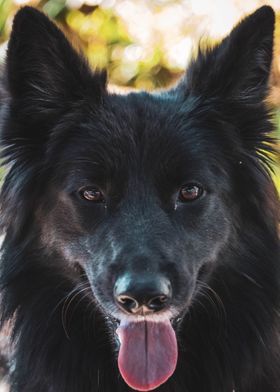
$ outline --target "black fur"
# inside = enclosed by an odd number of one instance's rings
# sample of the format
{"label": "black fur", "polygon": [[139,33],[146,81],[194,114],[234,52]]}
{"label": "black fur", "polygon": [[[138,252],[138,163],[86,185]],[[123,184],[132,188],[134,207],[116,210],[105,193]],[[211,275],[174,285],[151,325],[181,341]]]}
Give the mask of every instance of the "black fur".
{"label": "black fur", "polygon": [[[115,335],[117,312],[113,299],[113,281],[125,270],[137,272],[147,269],[155,274],[165,273],[172,282],[174,292],[172,305],[177,313],[174,322],[179,344],[179,361],[174,375],[157,392],[276,392],[280,391],[280,354],[279,329],[280,273],[279,240],[277,231],[279,207],[275,190],[268,169],[272,154],[272,117],[264,102],[267,95],[273,46],[274,12],[267,5],[246,18],[218,45],[198,53],[178,86],[165,92],[150,94],[142,92],[120,96],[107,92],[105,74],[91,71],[83,58],[74,51],[59,29],[42,14],[26,6],[16,14],[7,54],[6,85],[7,94],[2,100],[1,142],[3,163],[9,167],[1,192],[1,222],[6,235],[2,249],[1,281],[2,295],[2,323],[13,318],[13,338],[15,346],[15,363],[11,376],[12,392],[122,392],[131,390],[121,378],[116,365],[117,348]],[[180,187],[189,181],[201,183],[205,191],[201,198],[191,203],[182,203],[177,196]],[[106,203],[93,204],[80,199],[77,192],[81,186],[97,184],[106,196]]]}

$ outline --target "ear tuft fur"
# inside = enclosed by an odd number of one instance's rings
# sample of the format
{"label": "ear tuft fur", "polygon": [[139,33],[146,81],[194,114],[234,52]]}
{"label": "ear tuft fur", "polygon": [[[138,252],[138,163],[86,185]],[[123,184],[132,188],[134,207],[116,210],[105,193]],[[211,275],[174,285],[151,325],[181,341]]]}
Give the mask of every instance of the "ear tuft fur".
{"label": "ear tuft fur", "polygon": [[235,99],[250,103],[254,103],[262,101],[267,93],[267,88],[273,52],[273,37],[275,18],[274,10],[268,6],[263,6],[240,22],[222,42],[214,47],[204,50],[200,48],[197,58],[193,60],[188,69],[186,77],[179,87],[179,91],[184,91],[184,94],[202,95],[206,97],[229,99]]}
{"label": "ear tuft fur", "polygon": [[86,98],[99,102],[105,90],[106,82],[105,73],[92,73],[85,59],[75,51],[60,29],[42,13],[31,7],[24,7],[15,15],[7,56],[7,65],[8,85],[12,98],[23,101],[30,116],[35,119],[44,114],[48,115],[63,112],[72,108],[77,102]]}

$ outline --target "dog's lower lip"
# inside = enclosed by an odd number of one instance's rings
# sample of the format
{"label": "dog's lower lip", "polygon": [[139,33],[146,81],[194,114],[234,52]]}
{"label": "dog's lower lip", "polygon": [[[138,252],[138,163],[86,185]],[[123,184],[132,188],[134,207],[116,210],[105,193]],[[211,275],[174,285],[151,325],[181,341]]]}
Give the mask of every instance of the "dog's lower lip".
{"label": "dog's lower lip", "polygon": [[118,325],[120,324],[120,320],[114,317],[115,316],[108,315],[104,317],[106,318],[105,319],[114,322],[112,323],[116,323]]}
{"label": "dog's lower lip", "polygon": [[178,316],[178,317],[171,319],[171,323],[175,325],[179,324],[182,320],[184,318],[182,316]]}
{"label": "dog's lower lip", "polygon": [[[106,320],[110,321],[118,326],[120,325],[121,321],[120,319],[115,317],[111,315],[106,315],[105,318]],[[181,323],[182,319],[183,321],[183,316],[178,316],[170,319],[171,323],[174,327]]]}
{"label": "dog's lower lip", "polygon": [[171,324],[177,334],[178,331],[178,328],[182,322],[184,318],[184,314],[183,316],[182,314],[178,316],[171,319]]}

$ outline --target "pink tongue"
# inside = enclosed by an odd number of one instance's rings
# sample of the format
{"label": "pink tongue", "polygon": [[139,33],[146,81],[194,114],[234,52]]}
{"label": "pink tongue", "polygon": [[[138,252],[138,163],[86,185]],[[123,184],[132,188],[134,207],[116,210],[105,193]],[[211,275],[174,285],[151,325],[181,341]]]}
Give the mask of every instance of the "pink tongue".
{"label": "pink tongue", "polygon": [[153,322],[144,320],[135,322],[121,322],[120,326],[116,331],[121,344],[118,359],[118,364],[121,375],[127,384],[132,388],[139,391],[149,391],[155,389],[166,381],[173,373],[176,367],[178,353],[176,336],[169,320],[162,322]]}

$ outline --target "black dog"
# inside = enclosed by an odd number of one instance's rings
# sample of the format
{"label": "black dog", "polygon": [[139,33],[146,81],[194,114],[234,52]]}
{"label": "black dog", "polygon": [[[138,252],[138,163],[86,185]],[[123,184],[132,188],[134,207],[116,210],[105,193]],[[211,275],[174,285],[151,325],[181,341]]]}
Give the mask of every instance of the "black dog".
{"label": "black dog", "polygon": [[273,47],[274,12],[266,5],[244,20],[219,45],[200,52],[177,87],[162,93],[131,93],[125,96],[110,94],[106,89],[106,73],[92,72],[83,58],[75,52],[59,29],[44,15],[32,8],[24,8],[16,15],[8,50],[6,68],[6,95],[2,100],[2,159],[9,169],[1,189],[2,227],[6,234],[2,250],[1,284],[2,290],[2,324],[12,319],[15,355],[11,378],[12,392],[122,392],[131,390],[169,392],[280,392],[280,350],[279,337],[280,269],[277,196],[268,169],[272,155],[272,118],[265,104]]}

